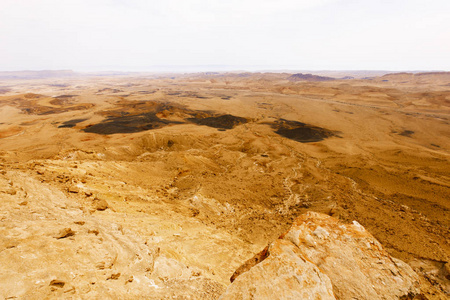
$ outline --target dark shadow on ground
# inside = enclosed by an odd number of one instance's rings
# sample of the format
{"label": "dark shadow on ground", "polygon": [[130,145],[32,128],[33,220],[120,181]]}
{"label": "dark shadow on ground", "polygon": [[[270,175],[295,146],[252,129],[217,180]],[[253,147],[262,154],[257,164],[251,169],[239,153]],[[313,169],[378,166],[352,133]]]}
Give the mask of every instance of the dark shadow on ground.
{"label": "dark shadow on ground", "polygon": [[[111,110],[98,112],[107,118],[99,123],[91,125],[81,130],[87,132],[101,134],[132,133],[161,128],[170,125],[192,123],[199,125],[203,125],[223,130],[231,129],[237,126],[249,122],[246,118],[239,117],[228,114],[223,115],[217,114],[211,111],[196,110],[192,110],[180,105],[168,102],[144,101],[133,101],[123,100],[115,104],[116,108]],[[72,120],[64,123],[59,127],[73,127],[77,124]]]}
{"label": "dark shadow on ground", "polygon": [[267,123],[274,129],[276,133],[282,136],[301,143],[318,142],[330,137],[334,136],[339,137],[339,132],[330,130],[323,128],[295,121],[280,119],[272,123]]}
{"label": "dark shadow on ground", "polygon": [[70,120],[62,123],[63,124],[57,127],[60,128],[71,128],[75,126],[76,126],[76,124],[84,121],[88,119],[72,119],[74,120]]}
{"label": "dark shadow on ground", "polygon": [[155,113],[143,113],[143,114],[115,117],[110,117],[100,123],[95,124],[87,127],[82,130],[86,132],[108,135],[106,134],[125,133],[132,133],[154,129],[161,128],[171,124],[182,124],[182,122],[171,121],[158,118]]}
{"label": "dark shadow on ground", "polygon": [[231,129],[235,127],[236,126],[247,123],[248,121],[246,118],[238,117],[228,114],[224,115],[214,116],[202,118],[188,118],[187,120],[198,125],[203,125],[215,128],[222,129]]}

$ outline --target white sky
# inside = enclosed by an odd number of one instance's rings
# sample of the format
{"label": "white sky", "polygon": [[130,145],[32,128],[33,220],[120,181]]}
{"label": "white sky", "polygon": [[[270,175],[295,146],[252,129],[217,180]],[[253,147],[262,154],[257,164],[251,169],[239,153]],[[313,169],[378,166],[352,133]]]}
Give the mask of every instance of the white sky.
{"label": "white sky", "polygon": [[221,68],[254,70],[265,69],[355,70],[360,69],[385,70],[450,70],[450,0],[220,0],[0,0],[0,71],[16,70],[61,69],[72,69],[78,71],[111,70],[150,71],[160,66],[204,66],[212,70]]}

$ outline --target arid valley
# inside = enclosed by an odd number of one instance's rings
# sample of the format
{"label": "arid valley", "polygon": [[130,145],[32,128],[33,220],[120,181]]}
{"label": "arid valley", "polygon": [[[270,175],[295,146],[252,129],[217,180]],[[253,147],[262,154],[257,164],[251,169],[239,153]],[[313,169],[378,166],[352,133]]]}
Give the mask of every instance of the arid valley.
{"label": "arid valley", "polygon": [[[394,299],[449,299],[450,289],[450,72],[367,74],[363,72],[306,74],[278,73],[96,74],[68,73],[40,78],[0,76],[0,299],[219,299],[231,299],[230,278],[240,267],[288,230],[297,218],[315,212],[330,216],[345,224],[360,224],[386,249],[386,256],[404,261],[417,275],[420,291]],[[349,299],[335,282],[329,273],[336,299]]]}

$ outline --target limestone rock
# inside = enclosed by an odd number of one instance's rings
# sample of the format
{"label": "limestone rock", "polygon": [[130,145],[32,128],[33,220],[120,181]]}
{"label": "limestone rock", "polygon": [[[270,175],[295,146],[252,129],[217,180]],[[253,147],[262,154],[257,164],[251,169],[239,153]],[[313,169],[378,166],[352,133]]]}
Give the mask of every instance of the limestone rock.
{"label": "limestone rock", "polygon": [[56,239],[60,239],[75,235],[75,232],[70,228],[63,228],[55,235],[54,236]]}
{"label": "limestone rock", "polygon": [[[200,275],[198,269],[185,265],[173,258],[164,257],[156,243],[147,242],[132,231],[123,229],[122,225],[99,217],[83,210],[71,196],[75,195],[63,192],[53,186],[30,177],[25,173],[15,171],[8,174],[15,179],[15,185],[20,192],[13,197],[0,193],[2,208],[0,215],[0,299],[174,299],[217,299],[224,291],[224,286],[213,279]],[[29,201],[26,206],[17,206],[22,201]]]}
{"label": "limestone rock", "polygon": [[324,299],[336,299],[333,294],[333,289],[330,279],[315,265],[303,258],[297,247],[288,241],[279,239],[271,244],[268,251],[269,255],[266,259],[238,277],[228,288],[226,292],[222,295],[220,299]]}
{"label": "limestone rock", "polygon": [[365,228],[355,221],[351,224],[345,224],[334,218],[323,214],[308,212],[298,218],[284,237],[299,247],[301,253],[325,272],[331,279],[336,296],[340,299],[396,299],[420,293],[418,276],[406,263],[393,258],[383,249],[381,245]]}
{"label": "limestone rock", "polygon": [[120,272],[118,273],[113,273],[106,279],[109,280],[118,280],[121,274]]}
{"label": "limestone rock", "polygon": [[69,193],[79,193],[80,191],[80,189],[76,186],[69,186],[67,190]]}
{"label": "limestone rock", "polygon": [[12,187],[8,187],[4,192],[10,195],[16,195],[17,193],[17,191]]}
{"label": "limestone rock", "polygon": [[101,211],[106,210],[109,206],[106,200],[102,199],[94,201],[95,205],[95,207],[96,209]]}
{"label": "limestone rock", "polygon": [[[411,299],[420,294],[419,281],[418,276],[409,265],[390,256],[373,236],[355,221],[351,224],[345,224],[330,216],[313,212],[309,212],[296,219],[289,231],[269,246],[267,258],[258,263],[258,259],[252,261],[256,264],[247,271],[249,266],[239,269],[244,273],[236,272],[232,278],[237,278],[229,287],[221,299],[249,299],[253,297],[260,299],[316,299],[316,294],[325,299],[389,299]],[[333,289],[328,289],[330,281]]]}
{"label": "limestone rock", "polygon": [[50,283],[50,286],[54,286],[56,287],[63,288],[65,284],[65,282],[64,281],[55,279],[56,280],[52,280]]}

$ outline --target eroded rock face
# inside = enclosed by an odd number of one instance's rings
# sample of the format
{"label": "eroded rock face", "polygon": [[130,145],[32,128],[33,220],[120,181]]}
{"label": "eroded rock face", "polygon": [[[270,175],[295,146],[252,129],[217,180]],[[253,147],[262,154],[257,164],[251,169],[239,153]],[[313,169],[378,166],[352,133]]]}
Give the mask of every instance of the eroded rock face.
{"label": "eroded rock face", "polygon": [[14,171],[8,173],[8,177],[14,183],[10,184],[0,175],[0,190],[10,186],[18,193],[12,194],[2,193],[0,197],[2,208],[0,215],[0,299],[164,299],[179,295],[183,295],[191,299],[216,299],[224,290],[222,285],[203,276],[200,271],[189,267],[178,261],[164,256],[156,243],[145,242],[142,238],[130,231],[124,230],[120,224],[111,223],[96,217],[83,208],[77,202],[49,184],[44,184],[28,176],[24,173]]}
{"label": "eroded rock face", "polygon": [[269,246],[267,258],[260,262],[253,260],[256,264],[245,273],[232,275],[236,279],[229,287],[220,299],[287,299],[291,298],[300,299],[411,299],[420,293],[418,276],[407,264],[390,256],[373,236],[355,221],[351,224],[345,224],[330,216],[313,212],[309,212],[296,219],[290,230]]}
{"label": "eroded rock face", "polygon": [[229,287],[220,299],[324,299],[335,299],[330,279],[315,265],[303,258],[297,246],[288,241],[280,239],[272,243],[269,248],[269,257],[253,267],[248,271],[239,276]]}

